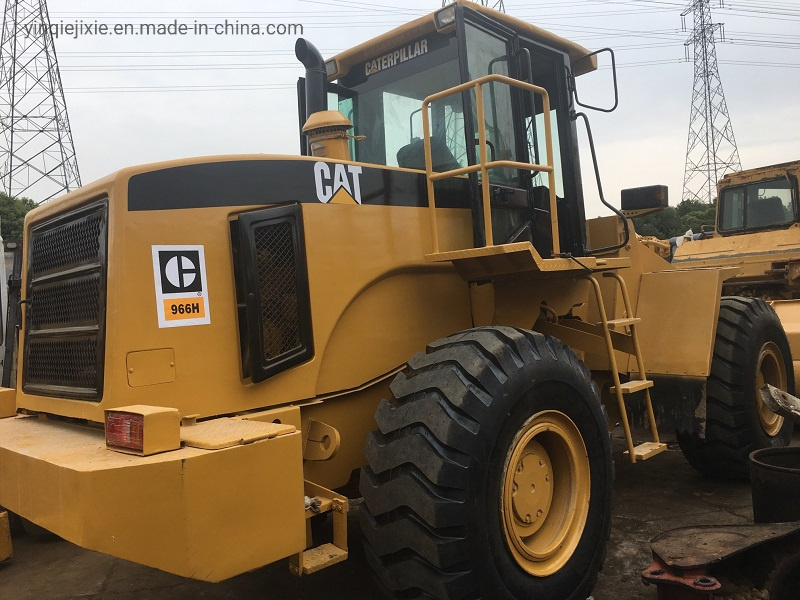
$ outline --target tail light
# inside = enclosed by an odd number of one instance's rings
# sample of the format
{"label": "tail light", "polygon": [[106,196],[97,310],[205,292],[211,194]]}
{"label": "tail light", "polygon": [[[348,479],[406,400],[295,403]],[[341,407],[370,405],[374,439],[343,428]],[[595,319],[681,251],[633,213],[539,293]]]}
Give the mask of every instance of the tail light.
{"label": "tail light", "polygon": [[106,446],[111,450],[147,456],[180,448],[180,417],[177,409],[139,405],[105,410],[105,432]]}
{"label": "tail light", "polygon": [[107,411],[105,421],[106,442],[107,446],[114,448],[126,449],[141,452],[144,450],[144,416],[140,414],[136,414],[116,411]]}

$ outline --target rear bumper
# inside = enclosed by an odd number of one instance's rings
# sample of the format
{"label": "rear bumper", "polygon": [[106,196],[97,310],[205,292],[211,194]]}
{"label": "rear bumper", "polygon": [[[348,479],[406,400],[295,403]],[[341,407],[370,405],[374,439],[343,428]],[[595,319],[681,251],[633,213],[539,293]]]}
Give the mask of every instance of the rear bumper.
{"label": "rear bumper", "polygon": [[132,456],[106,450],[102,431],[29,417],[0,419],[0,505],[80,546],[190,578],[216,582],[262,566],[302,551],[306,545],[301,436],[299,432],[220,450],[184,449],[148,457]]}

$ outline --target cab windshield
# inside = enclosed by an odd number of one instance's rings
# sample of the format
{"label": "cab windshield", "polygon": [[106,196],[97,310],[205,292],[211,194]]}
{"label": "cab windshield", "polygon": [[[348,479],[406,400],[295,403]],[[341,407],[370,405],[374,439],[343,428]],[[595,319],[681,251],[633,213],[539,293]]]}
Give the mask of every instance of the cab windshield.
{"label": "cab windshield", "polygon": [[[457,44],[454,36],[432,34],[353,67],[349,73],[339,81],[338,110],[350,119],[354,126],[354,134],[366,138],[351,145],[351,157],[358,162],[425,170],[421,103],[427,96],[460,83],[460,77]],[[431,105],[430,113],[434,170],[443,171],[467,165],[463,109],[461,95],[457,94]]]}

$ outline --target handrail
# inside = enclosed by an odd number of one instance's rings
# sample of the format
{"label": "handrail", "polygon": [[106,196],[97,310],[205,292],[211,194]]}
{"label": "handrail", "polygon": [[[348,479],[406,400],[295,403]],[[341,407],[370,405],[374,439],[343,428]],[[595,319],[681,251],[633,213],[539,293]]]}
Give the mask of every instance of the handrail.
{"label": "handrail", "polygon": [[[424,99],[422,109],[428,196],[432,232],[433,252],[439,253],[439,244],[434,186],[434,182],[479,171],[481,175],[484,232],[487,247],[494,245],[492,230],[490,189],[488,170],[500,168],[510,168],[548,173],[549,183],[549,197],[553,254],[560,253],[557,206],[555,190],[555,179],[549,95],[544,88],[499,74],[491,74],[431,95]],[[483,91],[483,84],[496,82],[530,91],[541,96],[544,116],[547,164],[543,165],[504,160],[487,161],[487,146]],[[444,98],[474,88],[475,92],[478,125],[479,161],[474,165],[442,172],[433,172],[429,107],[432,103]]]}

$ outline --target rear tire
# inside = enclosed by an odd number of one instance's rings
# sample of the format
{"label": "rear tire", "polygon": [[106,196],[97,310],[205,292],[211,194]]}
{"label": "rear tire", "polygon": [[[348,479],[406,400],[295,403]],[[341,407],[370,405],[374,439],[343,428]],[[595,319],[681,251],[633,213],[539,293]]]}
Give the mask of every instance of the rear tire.
{"label": "rear tire", "polygon": [[410,360],[408,367],[392,384],[393,399],[381,402],[376,414],[379,430],[369,436],[365,450],[370,465],[362,469],[360,488],[365,501],[360,513],[367,557],[384,588],[397,598],[583,600],[590,594],[603,560],[610,527],[612,483],[612,464],[607,425],[598,394],[585,365],[561,342],[537,333],[504,327],[488,327],[467,331],[436,342]]}
{"label": "rear tire", "polygon": [[758,298],[722,297],[710,376],[706,388],[706,416],[704,437],[698,432],[677,434],[677,438],[685,457],[695,469],[710,476],[743,479],[748,478],[748,456],[752,451],[764,448],[787,446],[791,440],[792,422],[771,412],[761,400],[757,390],[766,382],[785,391],[794,391],[794,378],[791,354],[787,339],[779,319],[771,307]]}

